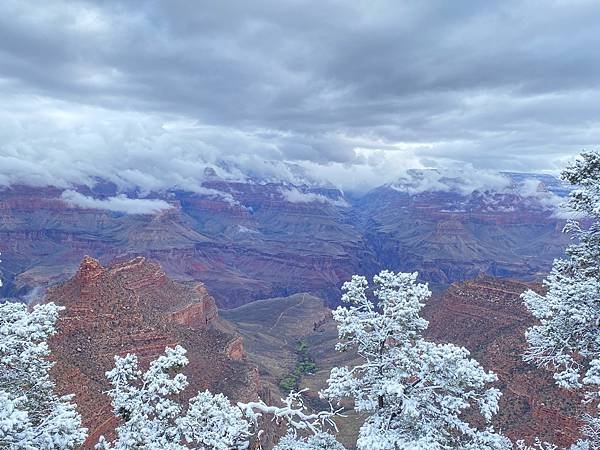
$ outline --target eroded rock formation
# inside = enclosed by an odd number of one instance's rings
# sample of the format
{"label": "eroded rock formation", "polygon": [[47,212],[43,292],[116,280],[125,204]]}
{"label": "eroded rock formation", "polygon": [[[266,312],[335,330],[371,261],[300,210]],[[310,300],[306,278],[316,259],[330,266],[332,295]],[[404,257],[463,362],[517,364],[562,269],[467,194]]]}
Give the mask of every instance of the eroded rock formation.
{"label": "eroded rock formation", "polygon": [[165,347],[180,344],[187,349],[190,363],[184,371],[190,382],[185,397],[190,397],[200,390],[208,389],[214,392],[223,392],[234,400],[256,399],[259,388],[258,373],[245,360],[241,339],[227,330],[220,322],[214,301],[203,286],[174,282],[166,276],[161,266],[142,257],[115,263],[103,267],[93,258],[85,257],[74,277],[68,281],[49,290],[45,299],[65,306],[58,323],[58,333],[51,343],[52,353],[57,363],[53,370],[59,392],[74,394],[85,425],[90,431],[87,446],[93,445],[101,434],[109,434],[117,423],[112,413],[109,399],[102,392],[109,388],[104,375],[113,365],[114,355],[137,354],[144,366],[163,352]]}
{"label": "eroded rock formation", "polygon": [[[16,296],[26,293],[36,286],[47,286],[72,276],[84,254],[94,254],[104,264],[118,257],[146,256],[158,261],[169,275],[179,279],[203,281],[221,308],[233,308],[257,299],[309,292],[335,304],[339,298],[341,284],[354,273],[373,274],[384,268],[405,271],[419,271],[423,280],[445,286],[455,281],[473,278],[481,273],[505,277],[530,279],[548,271],[553,259],[562,253],[569,239],[561,234],[562,222],[554,216],[552,208],[517,193],[402,192],[386,185],[360,197],[346,197],[338,190],[297,187],[311,192],[307,199],[291,199],[283,193],[290,187],[280,183],[237,182],[214,179],[203,186],[231,196],[227,198],[178,191],[152,194],[172,204],[172,209],[153,215],[128,214],[69,206],[62,198],[60,189],[16,186],[0,190],[0,251],[3,255],[2,276],[5,282],[0,294]],[[116,194],[116,190],[80,188],[85,194],[100,198]]]}

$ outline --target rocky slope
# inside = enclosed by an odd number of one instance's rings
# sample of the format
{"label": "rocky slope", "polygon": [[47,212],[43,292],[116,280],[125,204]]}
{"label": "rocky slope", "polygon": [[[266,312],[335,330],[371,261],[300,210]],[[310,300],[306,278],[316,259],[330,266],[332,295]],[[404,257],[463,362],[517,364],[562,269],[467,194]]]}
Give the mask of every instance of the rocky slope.
{"label": "rocky slope", "polygon": [[189,397],[199,390],[209,389],[213,392],[223,392],[232,399],[246,401],[257,398],[259,389],[258,372],[247,363],[240,337],[219,319],[214,300],[201,284],[184,284],[170,280],[160,266],[141,257],[114,263],[104,267],[91,257],[85,257],[73,279],[49,289],[45,299],[67,307],[60,315],[57,327],[58,333],[51,341],[52,355],[57,360],[53,372],[59,392],[74,394],[85,425],[90,431],[86,446],[91,447],[101,434],[109,434],[117,423],[112,413],[109,399],[102,393],[109,387],[103,374],[112,367],[114,355],[136,354],[145,366],[164,351],[165,346],[183,345],[187,350],[190,363],[184,371],[190,382],[185,397]]}
{"label": "rocky slope", "polygon": [[526,344],[524,332],[534,321],[521,302],[520,294],[529,288],[540,289],[540,286],[489,277],[481,277],[471,281],[453,284],[444,294],[433,298],[426,307],[425,315],[430,322],[428,333],[431,339],[441,342],[450,342],[465,346],[482,365],[498,374],[499,386],[503,393],[500,404],[500,411],[495,423],[513,439],[538,437],[559,445],[566,445],[575,441],[578,436],[579,424],[574,418],[581,407],[580,400],[573,393],[556,387],[551,373],[523,362],[522,357]]}
{"label": "rocky slope", "polygon": [[[261,379],[271,392],[280,394],[276,398],[285,396],[286,392],[281,385],[283,380],[290,380],[290,375],[297,373],[302,358],[313,360],[316,368],[308,373],[301,372],[295,377],[295,389],[306,389],[305,398],[308,404],[316,409],[328,409],[329,405],[318,398],[318,392],[325,387],[332,367],[356,364],[361,364],[353,352],[337,352],[334,347],[337,340],[337,329],[329,308],[325,304],[325,300],[303,293],[281,298],[263,299],[240,307],[223,311],[222,316],[233,324],[243,336],[249,360],[258,367]],[[336,420],[340,431],[335,436],[349,449],[355,448],[356,436],[363,419],[352,411],[346,411],[346,418]],[[298,351],[301,342],[304,349],[301,356]]]}
{"label": "rocky slope", "polygon": [[426,192],[411,194],[388,187],[382,187],[359,199],[356,206],[362,213],[357,222],[372,251],[376,254],[382,267],[404,271],[419,271],[423,279],[441,285],[473,278],[482,273],[494,276],[533,279],[546,272],[553,258],[561,255],[569,239],[561,232],[564,222],[556,219],[542,203],[513,194],[501,193],[488,194],[474,193],[467,195],[448,192]]}

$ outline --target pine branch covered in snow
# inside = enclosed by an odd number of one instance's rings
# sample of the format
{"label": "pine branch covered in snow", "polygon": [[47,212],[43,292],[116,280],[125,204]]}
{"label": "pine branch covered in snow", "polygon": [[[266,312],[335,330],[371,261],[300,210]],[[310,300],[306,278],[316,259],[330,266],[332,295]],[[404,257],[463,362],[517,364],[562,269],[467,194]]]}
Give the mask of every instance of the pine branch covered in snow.
{"label": "pine branch covered in snow", "polygon": [[485,372],[477,362],[470,358],[466,349],[449,344],[441,345],[424,340],[422,334],[429,322],[419,316],[425,301],[431,295],[427,286],[416,282],[417,274],[383,271],[374,278],[376,303],[368,298],[368,282],[363,276],[355,276],[345,285],[342,300],[347,306],[338,307],[333,314],[337,322],[340,340],[338,350],[355,349],[364,362],[354,367],[335,367],[331,372],[327,387],[320,395],[331,400],[351,398],[357,411],[369,414],[360,430],[357,445],[359,449],[368,450],[406,449],[419,450],[446,449],[478,450],[510,448],[510,441],[490,428],[480,429],[463,419],[463,412],[470,408],[476,408],[487,422],[497,411],[500,392],[488,385],[497,379],[493,373]]}
{"label": "pine branch covered in snow", "polygon": [[288,427],[288,433],[277,445],[274,450],[296,449],[301,450],[318,450],[322,449],[343,450],[344,448],[336,439],[325,430],[328,428],[338,430],[333,418],[341,413],[331,406],[329,411],[309,412],[303,401],[302,395],[305,389],[298,392],[292,391],[282,402],[284,406],[267,405],[263,401],[244,403],[238,403],[238,407],[242,410],[245,416],[253,423],[256,430],[260,430],[261,420],[270,419],[278,424],[285,423]]}
{"label": "pine branch covered in snow", "polygon": [[264,415],[271,416],[271,420],[275,421],[278,423],[284,422],[294,429],[304,431],[309,431],[314,434],[320,433],[323,429],[327,425],[337,430],[336,425],[332,418],[339,414],[339,410],[330,409],[330,411],[319,411],[314,413],[308,412],[301,395],[307,390],[302,390],[297,392],[293,391],[284,399],[282,399],[284,406],[280,407],[266,404],[262,401],[245,403],[239,402],[238,407],[243,411],[245,416],[257,426],[259,421]]}

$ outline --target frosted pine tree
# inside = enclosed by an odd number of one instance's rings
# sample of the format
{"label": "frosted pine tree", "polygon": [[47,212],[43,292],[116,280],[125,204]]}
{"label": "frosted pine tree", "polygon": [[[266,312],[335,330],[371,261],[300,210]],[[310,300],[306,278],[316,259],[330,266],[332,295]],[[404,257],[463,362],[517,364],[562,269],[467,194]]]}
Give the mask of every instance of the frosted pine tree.
{"label": "frosted pine tree", "polygon": [[200,393],[190,400],[186,411],[174,398],[188,386],[186,376],[177,372],[188,363],[185,350],[180,346],[165,349],[165,354],[153,361],[146,372],[140,371],[136,355],[129,354],[124,357],[115,356],[115,368],[106,374],[113,387],[109,392],[115,415],[121,418],[122,424],[116,429],[117,439],[111,443],[102,436],[96,448],[100,450],[181,450],[185,449],[210,450],[227,450],[247,448],[249,435],[249,424],[243,417],[240,409],[232,405],[226,397],[221,394],[214,395],[207,391]]}
{"label": "frosted pine tree", "polygon": [[252,422],[255,433],[259,439],[263,431],[261,427],[265,420],[271,420],[278,424],[285,424],[288,430],[287,434],[280,440],[273,450],[346,450],[326,429],[328,428],[337,431],[337,427],[333,419],[341,410],[336,410],[330,405],[330,410],[312,412],[305,406],[302,395],[304,391],[291,391],[286,398],[282,400],[283,406],[266,405],[263,401],[244,403],[238,403],[238,407],[242,410],[245,416]]}
{"label": "frosted pine tree", "polygon": [[[565,258],[555,260],[551,272],[544,282],[548,291],[543,295],[528,290],[522,296],[529,311],[539,320],[539,324],[529,329],[526,334],[529,346],[525,356],[526,360],[554,370],[554,378],[559,386],[569,389],[584,389],[587,401],[593,403],[597,412],[600,400],[600,153],[586,152],[563,172],[563,178],[576,187],[571,193],[568,205],[576,212],[592,219],[593,223],[588,229],[581,229],[577,222],[570,222],[566,227],[579,241],[567,248]],[[585,417],[586,425],[584,431],[592,448],[600,448],[600,418],[597,413]]]}
{"label": "frosted pine tree", "polygon": [[71,400],[73,396],[59,396],[54,393],[54,384],[50,378],[49,371],[53,364],[48,359],[50,352],[47,342],[48,338],[55,333],[55,323],[61,308],[53,304],[38,305],[30,313],[26,305],[17,303],[1,303],[0,308],[0,448],[15,450],[35,450],[68,449],[77,448],[85,439],[86,431],[81,425],[81,418]]}
{"label": "frosted pine tree", "polygon": [[320,395],[333,401],[346,397],[351,398],[357,411],[369,414],[359,432],[357,447],[362,450],[381,450],[400,449],[423,450],[460,449],[465,450],[486,450],[511,448],[510,441],[489,428],[481,429],[465,420],[463,412],[475,408],[488,422],[497,411],[500,391],[488,385],[497,379],[493,373],[485,372],[475,360],[469,358],[469,353],[466,349],[449,344],[441,345],[424,340],[422,334],[429,322],[419,316],[425,301],[431,295],[427,286],[416,282],[417,274],[384,271],[374,277],[376,301],[369,299],[367,279],[361,276],[355,276],[343,286],[342,302],[348,305],[339,307],[332,313],[338,325],[339,339],[338,350],[354,349],[364,362],[354,367],[337,367],[332,369],[327,388]]}
{"label": "frosted pine tree", "polygon": [[124,357],[115,356],[115,367],[106,374],[113,387],[108,393],[112,399],[113,411],[123,422],[116,430],[117,438],[111,443],[102,436],[96,446],[97,450],[230,450],[247,448],[252,435],[260,433],[259,420],[269,415],[272,420],[285,422],[290,431],[276,448],[282,450],[292,447],[304,450],[344,450],[322,427],[326,424],[334,425],[331,419],[337,412],[333,410],[313,413],[306,411],[300,392],[293,392],[284,400],[281,407],[267,405],[262,401],[239,404],[235,406],[222,394],[214,395],[207,391],[199,393],[191,399],[185,411],[176,398],[188,385],[186,377],[178,371],[188,364],[184,348],[179,346],[165,349],[165,354],[153,361],[146,372],[141,372],[136,355],[129,354]]}
{"label": "frosted pine tree", "polygon": [[302,437],[292,430],[282,438],[274,448],[273,450],[346,450],[332,435],[325,432],[321,432],[317,434],[306,437]]}

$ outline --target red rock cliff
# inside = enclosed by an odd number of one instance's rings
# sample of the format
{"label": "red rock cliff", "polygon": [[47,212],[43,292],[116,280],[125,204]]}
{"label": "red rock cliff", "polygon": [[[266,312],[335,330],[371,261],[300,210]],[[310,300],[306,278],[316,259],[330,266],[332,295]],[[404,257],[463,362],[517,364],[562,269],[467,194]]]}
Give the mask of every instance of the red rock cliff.
{"label": "red rock cliff", "polygon": [[174,282],[167,277],[160,266],[141,257],[103,267],[93,258],[85,256],[76,275],[65,283],[49,290],[45,300],[66,306],[59,319],[58,333],[51,342],[52,352],[57,361],[53,371],[60,393],[75,393],[75,400],[90,432],[86,446],[91,448],[101,434],[110,434],[117,422],[112,413],[109,399],[102,392],[109,388],[104,373],[112,367],[114,354],[136,353],[144,366],[163,352],[165,347],[180,344],[187,349],[190,363],[184,372],[190,382],[186,397],[192,396],[199,390],[209,389],[213,392],[223,392],[234,400],[256,399],[258,389],[258,373],[246,363],[240,338],[225,331],[220,324],[214,301],[203,286]]}
{"label": "red rock cliff", "polygon": [[429,337],[439,342],[450,342],[465,346],[486,369],[494,371],[499,376],[499,387],[503,393],[500,403],[500,411],[494,424],[513,439],[532,438],[536,436],[561,446],[569,444],[577,440],[579,425],[576,419],[581,406],[577,397],[573,393],[557,388],[550,373],[526,363],[521,359],[526,346],[524,331],[535,322],[521,302],[520,294],[530,287],[538,290],[541,286],[487,277],[481,277],[473,281],[453,284],[441,297],[432,298],[424,313],[430,322]]}

